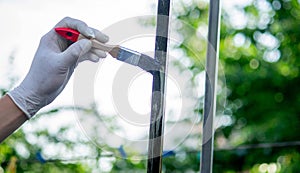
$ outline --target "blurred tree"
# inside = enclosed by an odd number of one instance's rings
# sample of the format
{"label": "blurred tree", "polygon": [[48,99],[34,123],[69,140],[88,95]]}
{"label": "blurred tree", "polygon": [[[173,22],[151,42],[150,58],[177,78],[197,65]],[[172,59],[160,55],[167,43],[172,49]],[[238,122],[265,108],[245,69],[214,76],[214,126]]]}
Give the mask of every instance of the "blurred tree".
{"label": "blurred tree", "polygon": [[[224,73],[226,80],[226,87],[224,81],[220,81],[222,89],[219,93],[227,93],[227,105],[218,104],[219,110],[216,120],[222,122],[221,116],[230,115],[230,123],[216,122],[223,124],[216,131],[215,142],[216,148],[214,160],[214,172],[300,172],[299,148],[299,130],[300,116],[298,85],[300,81],[299,72],[300,35],[298,31],[300,12],[300,2],[296,0],[250,0],[246,1],[223,1],[220,46],[220,63],[223,68],[220,74]],[[189,4],[182,3],[174,13],[183,24],[177,30],[184,38],[178,48],[184,51],[187,56],[194,62],[188,67],[193,71],[195,76],[203,70],[203,47],[203,35],[208,31],[202,30],[207,27],[207,16],[208,2],[196,0]],[[246,148],[237,148],[246,144]],[[198,164],[194,162],[189,165]]]}
{"label": "blurred tree", "polygon": [[[41,123],[41,121],[45,122],[44,117],[56,119],[54,116],[62,114],[66,114],[72,110],[74,110],[74,106],[63,106],[61,107],[53,108],[45,112],[41,112],[5,140],[0,145],[0,173],[22,173],[26,172],[43,173],[55,173],[59,172],[68,173],[72,173],[76,172],[81,173],[96,171],[100,169],[101,171],[101,165],[98,163],[101,161],[101,157],[107,157],[102,154],[102,150],[90,142],[87,138],[80,136],[82,132],[72,126],[75,125],[69,124],[59,126],[55,133],[46,127],[42,127],[40,126],[46,123]],[[0,86],[0,96],[5,95],[9,88],[13,87],[18,78],[12,73],[7,73],[8,82],[6,84],[2,83]],[[84,109],[86,108],[75,107],[78,111],[82,111],[91,114],[98,114],[92,108]],[[13,69],[14,57],[13,56],[9,58],[10,60],[7,69]],[[42,117],[41,114],[45,114]]]}
{"label": "blurred tree", "polygon": [[[298,125],[300,121],[300,95],[298,91],[299,78],[300,34],[298,30],[300,23],[300,0],[261,0],[227,1],[223,0],[220,46],[220,94],[218,98],[217,126],[215,138],[214,167],[214,172],[234,173],[232,172],[271,173],[279,172],[288,173],[300,172],[300,135]],[[103,154],[98,148],[87,141],[78,139],[73,141],[50,133],[46,130],[40,130],[34,131],[29,134],[21,129],[0,145],[0,156],[1,170],[8,172],[90,172],[101,169],[99,165]],[[173,13],[177,19],[174,23],[177,32],[183,40],[173,48],[184,51],[184,56],[180,57],[178,61],[187,60],[183,68],[182,63],[174,62],[182,69],[186,68],[193,72],[194,82],[197,83],[198,76],[203,73],[205,56],[208,10],[208,0],[193,0],[188,3],[184,1],[177,1],[173,6]],[[198,172],[201,154],[196,150],[188,146],[180,146],[175,154],[164,157],[163,162],[163,172]],[[94,154],[86,155],[78,159],[67,161],[56,159],[44,160],[40,157],[45,149],[45,145],[52,145],[56,148],[67,148],[75,153],[76,145],[87,146]],[[145,160],[137,161],[131,158],[123,159],[113,157],[110,161],[112,165],[110,172],[144,172],[146,165]],[[62,109],[56,109],[48,112],[48,114],[57,114]],[[71,127],[66,127],[59,130],[61,135]],[[1,87],[2,95],[7,91],[7,87]],[[43,143],[34,143],[30,142],[32,138]],[[200,140],[198,135],[191,135],[190,137]],[[197,108],[197,112],[201,115],[202,110]],[[224,96],[227,100],[224,105]],[[93,161],[88,162],[89,158]]]}

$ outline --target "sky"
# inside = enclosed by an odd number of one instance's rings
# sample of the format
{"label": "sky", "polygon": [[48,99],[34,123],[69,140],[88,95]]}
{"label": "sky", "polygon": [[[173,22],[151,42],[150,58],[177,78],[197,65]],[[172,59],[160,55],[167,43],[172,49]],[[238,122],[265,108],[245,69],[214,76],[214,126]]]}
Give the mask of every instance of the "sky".
{"label": "sky", "polygon": [[[0,3],[0,19],[1,23],[0,34],[2,41],[0,41],[0,74],[3,87],[9,81],[8,74],[20,77],[16,84],[20,83],[27,73],[39,43],[40,38],[46,33],[59,21],[66,16],[82,20],[90,26],[102,31],[109,35],[110,39],[110,43],[118,43],[131,49],[142,52],[153,56],[155,37],[155,28],[146,29],[141,27],[134,18],[138,16],[155,15],[156,9],[154,1],[140,0],[133,0],[127,1],[117,0],[103,1],[89,0],[85,1],[77,0],[54,0],[50,1],[40,0],[2,0]],[[117,95],[113,98],[113,93],[112,89],[119,69],[124,67],[129,69],[129,71],[135,68],[115,60],[108,56],[105,60],[101,61],[100,65],[89,62],[85,62],[79,65],[76,70],[79,72],[91,67],[100,66],[97,70],[94,82],[94,95],[95,101],[99,104],[98,108],[101,113],[108,114],[118,114],[122,117],[117,121],[117,126],[126,126],[126,133],[121,132],[117,135],[124,135],[132,139],[136,139],[148,132],[148,128],[151,99],[151,75],[144,73],[140,70],[135,72],[125,91],[126,95]],[[72,105],[74,101],[73,86],[73,76],[64,91],[58,96],[54,102],[40,111],[42,112],[58,106],[67,105]],[[54,133],[59,126],[67,123],[76,124],[77,120],[76,116],[62,116],[54,118],[42,117],[43,121],[48,123],[39,123],[40,128],[45,127]],[[135,119],[135,116],[120,112],[117,101],[123,96],[125,96],[133,110],[139,115],[143,115],[143,118]],[[180,96],[182,90],[179,85],[174,76],[170,76],[168,91],[176,93]],[[170,95],[174,99],[169,99],[168,105],[172,105],[174,109],[180,109],[178,102],[178,97]],[[8,66],[9,56],[14,56],[14,66]],[[28,122],[23,128],[28,131],[39,127],[32,127]],[[142,123],[142,127],[137,127],[135,123]],[[120,145],[114,141],[110,145]],[[83,104],[90,104],[87,101]]]}
{"label": "sky", "polygon": [[[127,1],[121,0],[41,0],[0,0],[0,19],[1,23],[0,32],[0,85],[5,87],[9,80],[8,75],[15,75],[19,77],[17,84],[24,78],[28,71],[41,37],[46,33],[59,21],[64,17],[68,16],[82,20],[92,27],[105,32],[111,38],[109,43],[118,43],[131,49],[145,53],[153,57],[155,28],[142,28],[136,22],[136,16],[156,15],[156,1],[142,0],[131,0]],[[89,68],[98,68],[95,75],[93,97],[99,103],[98,108],[101,113],[108,114],[118,114],[123,115],[117,123],[120,126],[126,127],[128,133],[120,132],[119,136],[123,135],[132,140],[139,139],[143,134],[148,132],[148,128],[151,97],[151,76],[141,71],[134,71],[134,68],[117,61],[108,56],[105,60],[101,61],[100,65],[89,62],[84,62],[78,66],[77,71],[83,71]],[[180,112],[183,107],[188,108],[195,105],[189,101],[183,101],[191,105],[185,105],[181,104],[185,94],[184,88],[191,74],[187,73],[178,74],[178,72],[171,69],[168,84],[167,104],[169,108],[166,112]],[[74,76],[63,92],[59,95],[55,101],[41,111],[48,110],[54,107],[65,105],[72,105],[74,101]],[[74,124],[78,123],[75,113],[73,113],[75,116],[62,116],[54,118],[43,118],[44,123],[38,123],[41,128],[45,126],[54,133],[60,125],[67,123]],[[115,82],[122,82],[122,77],[127,78],[120,73],[121,68],[126,68],[133,73],[133,77],[126,87],[125,93],[114,96],[115,92],[114,88]],[[124,116],[128,114],[120,112],[116,102],[121,97],[125,97],[135,112],[143,117],[133,122],[134,116]],[[251,0],[240,1],[236,0],[230,0],[223,3],[224,8],[229,8],[235,4],[244,4],[251,3]],[[203,95],[204,75],[199,77],[199,84],[200,88],[196,88],[198,96]],[[178,52],[170,50],[169,57],[175,57],[182,54]],[[9,55],[15,58],[13,66],[9,66]],[[31,131],[33,127],[29,123],[24,127],[26,131]],[[241,26],[243,21],[239,18],[236,23]],[[172,120],[177,120],[181,117],[176,116],[169,118]],[[165,130],[169,133],[172,129],[172,127]],[[142,126],[137,127],[135,123],[139,123]],[[173,42],[180,41],[175,38]],[[180,76],[183,78],[176,78]],[[115,144],[118,145],[123,142]]]}
{"label": "sky", "polygon": [[[97,1],[89,0],[85,1],[75,0],[68,0],[62,1],[56,0],[50,1],[40,0],[42,1],[32,0],[2,0],[0,3],[0,19],[2,27],[1,26],[0,32],[2,40],[0,44],[1,48],[1,57],[8,57],[13,51],[16,58],[16,68],[23,76],[27,72],[39,42],[39,39],[47,32],[60,20],[64,17],[68,16],[82,20],[88,24],[88,25],[101,30],[123,19],[136,16],[151,14],[151,4],[145,0],[134,0],[129,4],[136,4],[133,5],[141,8],[123,8],[130,5],[121,0],[103,1]],[[1,58],[1,66],[6,63],[3,63],[5,58]]]}
{"label": "sky", "polygon": [[[60,0],[48,1],[26,0],[2,0],[0,3],[0,16],[1,26],[0,33],[2,40],[0,43],[0,57],[1,81],[5,80],[7,73],[5,72],[9,59],[8,57],[12,55],[15,59],[13,66],[13,73],[20,77],[19,83],[23,79],[29,69],[32,60],[39,43],[40,38],[46,33],[59,21],[64,17],[67,16],[82,20],[90,26],[100,30],[111,27],[111,25],[128,18],[143,15],[149,15],[155,12],[151,9],[151,2],[144,0],[134,0],[129,3],[121,0],[103,1],[88,0],[86,1],[72,0],[58,1]],[[62,94],[63,99],[58,99],[52,104],[59,104],[60,100],[68,101],[72,101],[72,97],[68,97],[72,92],[71,82]],[[141,48],[140,44],[135,44],[137,48],[131,47],[133,49]],[[133,5],[140,8],[129,8]],[[119,30],[120,33],[125,31]]]}
{"label": "sky", "polygon": [[[0,44],[0,76],[1,86],[8,87],[9,75],[14,75],[20,77],[16,84],[20,83],[27,73],[39,43],[40,38],[51,29],[58,22],[63,18],[67,16],[81,20],[85,22],[90,26],[99,30],[107,30],[119,22],[129,18],[144,15],[152,15],[156,12],[152,8],[154,2],[145,0],[133,0],[129,1],[115,0],[104,1],[94,0],[87,0],[83,1],[79,0],[53,0],[49,1],[43,0],[0,0],[0,19],[1,23],[0,34],[1,39]],[[107,100],[111,100],[111,92],[106,92],[110,86],[109,82],[112,82],[113,76],[117,69],[122,63],[118,62],[109,57],[101,63],[101,67],[96,79],[101,83],[96,85],[95,94],[101,95],[95,99],[101,98]],[[61,116],[57,118],[42,117],[43,121],[48,123],[39,122],[39,126],[48,128],[53,132],[57,131],[58,126],[65,124],[77,124],[76,116]],[[54,102],[40,111],[41,112],[59,106],[68,105],[72,105],[74,101],[73,94],[73,77],[66,88],[57,98]],[[146,41],[141,38],[133,39],[134,44],[130,43],[130,37],[121,43],[131,48],[140,51],[145,51],[154,50],[154,38],[145,38]],[[101,112],[108,113],[115,113],[113,105],[110,101],[104,101],[101,107]],[[125,31],[121,28],[114,28],[116,31],[115,35],[110,36],[113,43],[113,36],[122,35]],[[33,127],[28,123],[24,125],[24,130],[31,131]],[[8,65],[10,55],[15,58],[13,66]],[[88,66],[93,64],[89,62],[85,62],[82,66]],[[99,85],[109,87],[107,88],[101,88],[102,92],[98,88]],[[80,64],[77,71],[80,71],[81,66]],[[144,101],[149,103],[149,99]]]}

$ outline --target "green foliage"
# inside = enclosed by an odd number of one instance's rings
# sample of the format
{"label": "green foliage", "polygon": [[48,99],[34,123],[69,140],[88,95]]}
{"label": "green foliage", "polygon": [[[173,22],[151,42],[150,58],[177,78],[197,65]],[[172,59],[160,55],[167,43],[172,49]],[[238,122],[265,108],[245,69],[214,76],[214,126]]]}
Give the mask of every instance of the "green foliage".
{"label": "green foliage", "polygon": [[[37,157],[37,154],[41,153],[42,155],[45,146],[33,144],[25,137],[29,137],[21,130],[19,130],[0,144],[0,163],[1,163],[0,167],[6,171],[4,172],[12,172],[16,171],[21,173],[26,172],[31,172],[38,173],[36,172],[51,173],[61,172],[65,173],[78,172],[78,173],[83,172],[90,170],[88,166],[79,162],[72,161],[52,160],[45,162]],[[49,134],[46,130],[43,131],[38,131],[34,133],[28,134],[36,136],[34,137],[44,138],[44,139],[48,138],[48,140],[60,144],[60,148],[63,145],[67,146],[69,141],[65,142],[58,140],[57,137],[54,137]],[[75,144],[73,143],[68,146],[74,146]],[[46,144],[49,145],[50,143]]]}
{"label": "green foliage", "polygon": [[[214,172],[221,172],[228,173],[241,172],[260,173],[269,171],[288,173],[300,172],[300,149],[299,144],[294,142],[300,140],[299,126],[300,122],[299,114],[300,110],[299,77],[300,35],[299,31],[300,21],[300,6],[298,0],[253,0],[240,3],[232,8],[223,8],[220,34],[220,64],[224,69],[219,71],[224,75],[226,82],[222,81],[220,94],[226,93],[226,106],[219,102],[219,117],[226,113],[230,118],[230,123],[221,126],[216,130],[215,139],[214,164]],[[57,134],[53,134],[43,128],[27,134],[21,129],[0,145],[0,161],[2,169],[9,171],[9,166],[16,166],[18,172],[90,172],[94,170],[101,170],[100,162],[103,152],[87,141],[76,140],[72,141],[59,134],[64,134],[71,127],[62,127]],[[184,51],[184,58],[188,58],[192,62],[187,68],[196,76],[204,70],[204,62],[206,53],[205,28],[207,28],[208,10],[208,1],[195,0],[188,4],[183,1],[175,3],[173,13],[178,20],[176,31],[184,40],[174,48]],[[80,160],[66,161],[58,159],[43,163],[37,160],[36,153],[45,151],[45,146],[38,143],[31,143],[29,138],[33,136],[39,140],[44,140],[47,145],[52,145],[57,148],[63,147],[74,153],[77,145],[87,146],[93,152],[93,156],[84,156]],[[187,146],[183,146],[178,154],[163,158],[163,172],[195,172],[199,171],[200,158],[199,151],[191,149]],[[145,172],[147,161],[138,161],[130,159],[121,159],[113,156],[109,162],[111,166],[109,172]],[[60,113],[61,108],[56,108],[47,112],[48,116]],[[7,88],[3,87],[0,90],[2,95],[7,92]],[[242,22],[238,21],[236,16],[245,17]],[[93,164],[87,162],[88,158],[92,158]],[[86,113],[92,113],[96,110],[90,110]],[[56,153],[55,158],[62,153]],[[18,159],[15,163],[14,158]]]}
{"label": "green foliage", "polygon": [[[222,12],[220,48],[220,64],[224,67],[224,71],[226,80],[226,87],[221,90],[227,90],[227,104],[225,109],[232,112],[231,118],[232,124],[217,129],[215,138],[217,151],[215,151],[214,164],[214,172],[238,172],[245,171],[258,172],[263,170],[264,165],[259,169],[260,165],[264,163],[275,163],[279,165],[275,168],[281,172],[296,172],[299,168],[299,147],[293,146],[292,141],[297,141],[300,139],[299,126],[300,120],[299,115],[299,94],[298,90],[299,78],[299,55],[300,35],[298,30],[299,24],[299,1],[295,0],[255,0],[247,2],[241,2],[233,8],[224,8]],[[182,19],[190,25],[198,29],[200,23],[205,23],[205,18],[208,15],[202,15],[196,20],[189,16],[197,7],[200,2],[194,0],[192,5],[183,7],[186,11],[177,14],[179,19]],[[193,32],[189,32],[190,28],[177,30],[186,38],[182,44],[191,47],[195,46],[192,50],[197,49],[201,43],[195,44],[195,40],[201,41],[203,39]],[[181,46],[180,48],[193,60],[197,60],[189,48]],[[250,144],[251,148],[241,149],[235,149],[236,147]],[[258,145],[262,143],[272,144],[267,148],[262,148]],[[284,143],[286,147],[280,147],[271,145],[275,143]],[[244,18],[244,22],[238,21],[236,17],[237,14]],[[278,160],[282,158],[289,160],[284,163]],[[229,147],[229,150],[221,150]]]}

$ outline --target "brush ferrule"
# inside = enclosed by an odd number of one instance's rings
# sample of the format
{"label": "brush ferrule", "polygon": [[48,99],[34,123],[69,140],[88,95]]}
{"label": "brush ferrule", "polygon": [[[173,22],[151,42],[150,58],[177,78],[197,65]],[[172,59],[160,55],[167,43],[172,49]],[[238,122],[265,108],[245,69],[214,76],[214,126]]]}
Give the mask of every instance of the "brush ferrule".
{"label": "brush ferrule", "polygon": [[141,56],[141,53],[135,51],[122,47],[120,47],[120,49],[117,59],[119,60],[127,63],[130,64],[137,66]]}

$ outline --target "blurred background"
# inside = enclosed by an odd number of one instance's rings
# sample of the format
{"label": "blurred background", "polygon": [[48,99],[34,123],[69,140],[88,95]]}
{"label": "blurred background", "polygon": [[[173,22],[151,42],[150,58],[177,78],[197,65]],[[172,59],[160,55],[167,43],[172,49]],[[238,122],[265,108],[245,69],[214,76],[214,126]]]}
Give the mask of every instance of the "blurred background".
{"label": "blurred background", "polygon": [[[213,171],[217,173],[291,173],[300,172],[300,132],[299,128],[300,98],[298,91],[299,77],[300,35],[299,31],[300,21],[300,0],[223,0],[222,5],[218,92],[215,128]],[[137,146],[131,142],[147,141],[148,134],[147,118],[138,129],[123,122],[112,98],[114,83],[111,79],[116,79],[122,68],[130,68],[107,57],[101,64],[94,86],[102,87],[95,91],[93,102],[82,105],[74,105],[73,78],[62,94],[50,105],[41,110],[37,116],[26,123],[16,132],[0,144],[0,172],[113,172],[145,172],[147,162],[143,158],[147,152],[147,142]],[[23,0],[0,0],[1,39],[0,44],[0,90],[2,95],[21,82],[29,68],[40,38],[65,16],[77,18],[98,29],[106,32],[111,38],[111,42],[116,42],[138,51],[153,53],[155,28],[156,1],[137,0],[125,1],[118,0],[104,1],[55,0],[51,1]],[[169,52],[170,75],[168,80],[165,136],[167,136],[164,149],[163,172],[199,172],[201,153],[201,132],[202,120],[204,68],[206,51],[208,26],[208,0],[172,0],[171,36]],[[151,76],[135,71],[138,75],[128,87],[128,101],[134,110],[146,116],[150,110]],[[116,35],[120,35],[131,28],[134,32],[138,27],[146,36],[117,40]],[[129,19],[132,26],[118,27],[118,33],[108,30]],[[77,67],[79,71],[96,65],[88,61]],[[100,135],[102,130],[123,138],[111,140],[109,136]],[[149,15],[144,21],[134,17]],[[83,123],[84,120],[91,120],[92,122]],[[184,76],[184,80],[175,76]]]}

